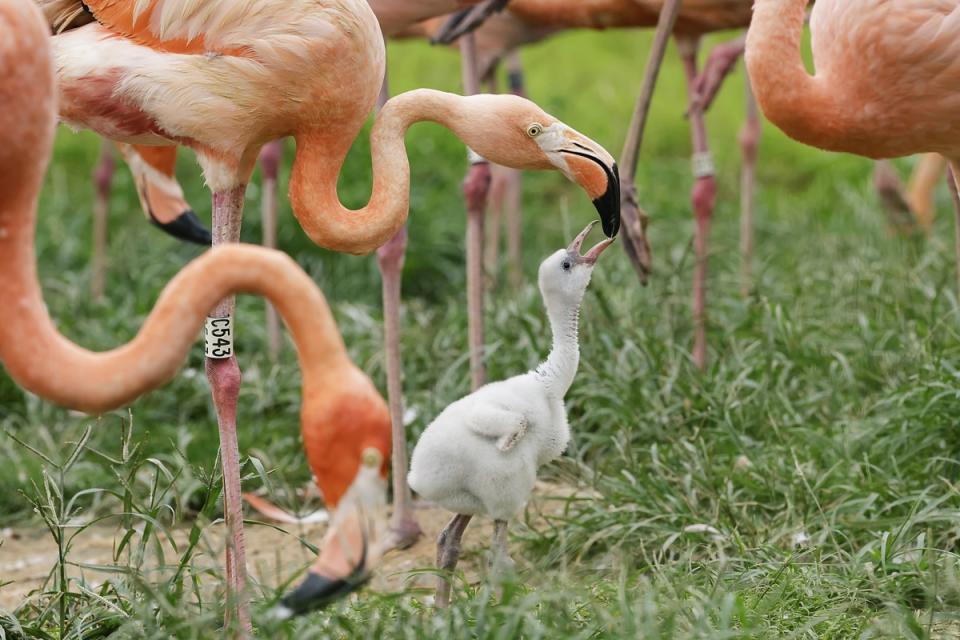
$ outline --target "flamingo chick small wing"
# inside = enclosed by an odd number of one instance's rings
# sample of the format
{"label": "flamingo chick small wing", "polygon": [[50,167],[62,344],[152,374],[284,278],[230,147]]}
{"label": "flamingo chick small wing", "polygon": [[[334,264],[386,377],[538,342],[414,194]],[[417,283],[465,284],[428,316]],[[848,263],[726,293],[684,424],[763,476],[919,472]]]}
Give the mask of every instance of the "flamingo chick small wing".
{"label": "flamingo chick small wing", "polygon": [[476,402],[470,408],[470,413],[465,422],[468,428],[474,433],[480,436],[496,440],[496,446],[500,451],[505,452],[513,448],[527,431],[528,421],[524,414],[505,408],[484,402]]}

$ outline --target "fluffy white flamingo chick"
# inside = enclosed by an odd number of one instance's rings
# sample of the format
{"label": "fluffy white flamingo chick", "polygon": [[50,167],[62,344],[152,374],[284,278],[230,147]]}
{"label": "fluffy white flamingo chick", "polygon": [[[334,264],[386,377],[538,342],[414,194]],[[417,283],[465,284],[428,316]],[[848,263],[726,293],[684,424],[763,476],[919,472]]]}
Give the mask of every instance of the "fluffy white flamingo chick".
{"label": "fluffy white flamingo chick", "polygon": [[[470,518],[475,515],[489,516],[496,521],[494,542],[495,558],[506,559],[506,522],[523,509],[533,489],[540,466],[559,457],[567,447],[570,437],[564,398],[573,381],[579,362],[578,323],[580,306],[598,257],[613,240],[605,239],[584,255],[579,251],[593,223],[578,235],[568,248],[559,250],[544,260],[539,267],[539,286],[546,308],[553,336],[553,346],[547,359],[534,370],[500,381],[490,383],[449,405],[425,430],[413,451],[408,479],[411,487],[424,498],[458,514],[440,536],[438,543],[438,562],[442,569],[453,570],[459,553],[459,540]],[[438,600],[443,604],[449,595],[438,592]]]}

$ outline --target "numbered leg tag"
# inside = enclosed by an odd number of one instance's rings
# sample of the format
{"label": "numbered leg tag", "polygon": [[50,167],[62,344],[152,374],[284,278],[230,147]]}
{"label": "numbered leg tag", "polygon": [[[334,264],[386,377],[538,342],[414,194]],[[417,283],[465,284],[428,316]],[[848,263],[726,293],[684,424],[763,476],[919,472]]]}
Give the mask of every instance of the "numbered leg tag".
{"label": "numbered leg tag", "polygon": [[233,337],[232,316],[217,318],[208,317],[206,320],[205,331],[205,354],[207,358],[216,359],[225,359],[233,356]]}

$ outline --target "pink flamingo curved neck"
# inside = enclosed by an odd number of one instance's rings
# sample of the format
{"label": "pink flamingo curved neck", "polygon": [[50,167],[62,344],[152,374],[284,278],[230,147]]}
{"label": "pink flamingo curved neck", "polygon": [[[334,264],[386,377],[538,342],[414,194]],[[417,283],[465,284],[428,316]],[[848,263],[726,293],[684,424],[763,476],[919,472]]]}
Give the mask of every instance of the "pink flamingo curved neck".
{"label": "pink flamingo curved neck", "polygon": [[[291,177],[290,196],[293,211],[307,235],[317,244],[328,249],[355,254],[367,253],[381,246],[401,229],[409,214],[410,169],[404,139],[407,129],[415,123],[425,121],[435,122],[449,129],[466,144],[483,155],[490,142],[485,139],[480,115],[486,102],[500,96],[464,96],[427,89],[418,89],[398,95],[387,102],[375,118],[370,137],[373,178],[372,193],[367,205],[358,210],[350,210],[341,203],[337,191],[337,184],[344,160],[355,136],[343,135],[343,131],[326,128],[308,129],[296,134],[297,152]],[[506,150],[491,145],[488,150],[509,166],[511,158],[517,168],[545,168],[550,165],[524,163],[523,156],[512,158]]]}

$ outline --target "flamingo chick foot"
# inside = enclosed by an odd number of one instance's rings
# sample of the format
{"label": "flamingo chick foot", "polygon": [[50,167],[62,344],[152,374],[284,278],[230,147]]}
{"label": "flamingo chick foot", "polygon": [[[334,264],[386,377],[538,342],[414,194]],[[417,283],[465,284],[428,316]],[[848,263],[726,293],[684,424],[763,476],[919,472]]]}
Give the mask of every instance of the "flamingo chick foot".
{"label": "flamingo chick foot", "polygon": [[[453,518],[440,534],[437,544],[437,568],[445,574],[453,573],[457,565],[461,549],[461,542],[463,534],[472,517],[471,515],[457,514]],[[450,582],[447,575],[440,575],[434,604],[439,608],[444,608],[448,606],[450,601]]]}

